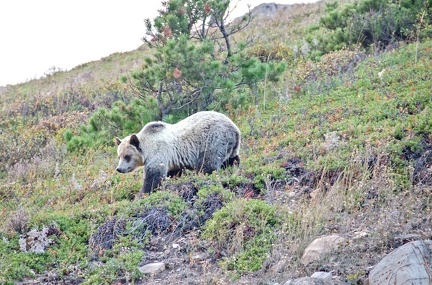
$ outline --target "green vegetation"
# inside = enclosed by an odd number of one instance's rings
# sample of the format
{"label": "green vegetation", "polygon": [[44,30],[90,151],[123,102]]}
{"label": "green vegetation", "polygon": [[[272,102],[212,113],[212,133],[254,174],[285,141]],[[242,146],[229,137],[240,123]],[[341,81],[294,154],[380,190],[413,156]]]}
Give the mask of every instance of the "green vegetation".
{"label": "green vegetation", "polygon": [[[108,250],[103,257],[99,257],[103,264],[103,265],[89,270],[89,275],[83,283],[84,284],[99,284],[112,283],[124,278],[128,282],[133,282],[141,277],[141,274],[138,269],[138,266],[144,256],[143,245],[129,236],[127,237],[121,237],[115,244],[112,250]],[[122,278],[119,276],[125,276]]]}
{"label": "green vegetation", "polygon": [[400,41],[406,40],[413,41],[428,38],[432,35],[431,16],[432,2],[423,0],[411,1],[363,0],[365,1],[356,1],[339,7],[338,2],[328,3],[326,6],[326,15],[320,19],[319,30],[321,34],[315,43],[313,37],[309,37],[309,42],[319,54],[326,53],[346,47],[354,48],[358,46],[374,50],[380,50]]}
{"label": "green vegetation", "polygon": [[69,151],[84,150],[84,147],[98,147],[101,145],[106,145],[113,141],[113,138],[117,136],[121,138],[132,133],[136,133],[144,126],[146,122],[153,121],[157,116],[157,107],[153,100],[146,103],[134,97],[128,105],[121,101],[117,101],[113,103],[110,109],[100,108],[90,116],[88,125],[81,126],[76,136],[71,130],[64,131],[64,138],[67,143],[67,148]]}
{"label": "green vegetation", "polygon": [[[293,16],[250,21],[247,16],[230,30],[231,53],[216,37],[221,35],[221,26],[208,27],[209,37],[194,35],[188,27],[210,17],[209,6],[220,12],[226,8],[218,1],[170,1],[156,20],[147,22],[149,31],[156,38],[151,47],[124,54],[116,54],[97,62],[85,64],[67,72],[55,72],[45,78],[10,87],[1,94],[0,113],[0,284],[14,284],[23,280],[43,278],[44,282],[77,281],[87,284],[102,284],[152,282],[154,276],[144,276],[137,267],[163,259],[169,265],[161,278],[174,284],[181,277],[210,284],[233,283],[235,278],[253,278],[254,274],[282,284],[288,276],[308,275],[317,270],[337,271],[348,282],[363,280],[369,266],[400,243],[395,237],[409,233],[425,238],[430,237],[431,194],[432,106],[432,41],[430,37],[430,5],[428,1],[359,1],[344,5],[318,3],[286,12]],[[206,175],[185,171],[182,176],[166,180],[157,192],[138,198],[143,179],[141,171],[123,175],[115,172],[116,158],[113,138],[139,131],[145,123],[160,118],[173,124],[188,114],[203,109],[219,110],[232,118],[242,131],[241,165]],[[367,231],[369,238],[357,240],[336,251],[331,262],[303,265],[299,261],[305,247],[318,236],[337,233],[350,238],[360,231]],[[40,254],[20,250],[20,237],[26,239],[31,230],[39,231],[48,227],[51,241]],[[243,44],[252,33],[260,34],[256,44]],[[183,8],[197,10],[197,18],[190,18]],[[145,67],[142,72],[135,69],[137,63]]]}
{"label": "green vegetation", "polygon": [[[148,38],[143,39],[154,52],[152,57],[146,58],[144,67],[132,75],[141,97],[145,100],[156,98],[157,104],[160,110],[160,119],[164,119],[171,113],[189,114],[200,110],[213,109],[220,110],[225,106],[220,104],[234,102],[236,96],[232,98],[233,90],[248,87],[257,98],[257,84],[263,81],[276,82],[279,76],[285,69],[285,63],[274,61],[261,61],[251,53],[247,54],[245,50],[249,44],[244,43],[234,44],[233,36],[250,24],[251,14],[246,15],[237,22],[230,23],[226,22],[226,14],[230,1],[172,0],[165,3],[164,8],[154,20],[146,20]],[[224,102],[217,97],[223,97],[228,101]],[[210,18],[211,24],[207,23]]]}
{"label": "green vegetation", "polygon": [[[129,217],[132,216],[136,216],[141,213],[157,207],[166,209],[169,215],[169,216],[176,217],[184,211],[186,207],[186,203],[178,196],[166,191],[153,193],[144,199],[141,199],[129,204],[126,208],[119,212],[119,216]],[[125,213],[122,212],[125,211]]]}
{"label": "green vegetation", "polygon": [[204,228],[203,237],[210,239],[214,242],[217,251],[221,251],[225,249],[228,251],[228,255],[221,264],[229,270],[235,270],[241,273],[246,272],[256,271],[261,268],[275,238],[273,230],[281,221],[281,217],[276,214],[276,208],[260,200],[250,200],[238,199],[230,203],[214,214],[213,218],[207,222]]}

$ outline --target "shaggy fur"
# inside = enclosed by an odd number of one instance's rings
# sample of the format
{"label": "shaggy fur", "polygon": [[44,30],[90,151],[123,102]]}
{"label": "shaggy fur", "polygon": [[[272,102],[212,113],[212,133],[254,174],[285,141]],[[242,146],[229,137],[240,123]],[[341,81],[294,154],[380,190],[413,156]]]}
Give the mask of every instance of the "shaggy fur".
{"label": "shaggy fur", "polygon": [[118,148],[118,156],[120,160],[116,170],[121,173],[125,173],[133,171],[139,167],[144,165],[144,181],[141,192],[148,193],[158,186],[163,178],[179,173],[185,168],[205,173],[210,173],[224,167],[240,163],[239,154],[241,135],[237,126],[225,115],[212,111],[204,111],[192,115],[176,124],[170,124],[162,122],[151,122],[145,125],[139,133],[128,136],[122,140],[115,138]]}

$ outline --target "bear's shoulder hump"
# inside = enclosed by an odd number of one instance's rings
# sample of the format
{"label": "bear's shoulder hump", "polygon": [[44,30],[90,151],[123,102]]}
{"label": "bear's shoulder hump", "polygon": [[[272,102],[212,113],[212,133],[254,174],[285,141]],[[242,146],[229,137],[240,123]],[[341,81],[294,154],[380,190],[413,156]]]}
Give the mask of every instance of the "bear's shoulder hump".
{"label": "bear's shoulder hump", "polygon": [[163,131],[165,128],[166,130],[166,124],[162,122],[152,122],[150,123],[149,123],[145,126],[144,131],[149,134],[157,133]]}

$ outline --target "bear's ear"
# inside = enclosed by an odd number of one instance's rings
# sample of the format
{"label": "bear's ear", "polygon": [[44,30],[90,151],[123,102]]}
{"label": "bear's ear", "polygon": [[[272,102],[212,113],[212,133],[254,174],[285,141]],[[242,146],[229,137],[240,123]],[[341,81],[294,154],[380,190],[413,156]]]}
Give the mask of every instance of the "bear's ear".
{"label": "bear's ear", "polygon": [[115,136],[114,141],[117,146],[120,145],[121,141],[117,136],[116,138]]}
{"label": "bear's ear", "polygon": [[134,134],[132,134],[130,138],[130,139],[129,143],[137,148],[139,152],[140,151],[141,153],[140,143],[138,137]]}

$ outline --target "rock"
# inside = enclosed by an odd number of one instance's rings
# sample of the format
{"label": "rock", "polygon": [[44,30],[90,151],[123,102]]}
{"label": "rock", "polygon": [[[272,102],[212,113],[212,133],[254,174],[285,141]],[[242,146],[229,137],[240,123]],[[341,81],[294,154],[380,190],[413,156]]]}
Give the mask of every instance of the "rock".
{"label": "rock", "polygon": [[331,280],[333,276],[332,277],[332,273],[328,272],[314,272],[311,276],[312,278],[316,278],[328,280]]}
{"label": "rock", "polygon": [[49,246],[54,243],[54,240],[49,237],[55,235],[60,237],[60,232],[56,228],[50,227],[42,227],[44,228],[40,231],[33,229],[25,235],[21,235],[19,240],[20,250],[23,252],[36,253],[40,254],[44,253]]}
{"label": "rock", "polygon": [[379,262],[372,270],[369,275],[369,281],[370,285],[387,284],[432,284],[432,269],[430,264],[432,264],[432,240],[418,240],[406,244],[398,248],[390,253]]}
{"label": "rock", "polygon": [[289,280],[283,285],[325,285],[329,284],[330,285],[332,283],[325,283],[327,282],[323,280],[318,278],[304,277],[302,278],[301,278]]}
{"label": "rock", "polygon": [[302,278],[301,278],[289,280],[283,285],[344,285],[348,283],[336,280],[327,280],[318,278],[308,277],[304,277]]}
{"label": "rock", "polygon": [[251,10],[252,15],[256,18],[272,18],[278,15],[284,15],[286,16],[289,12],[294,11],[296,11],[300,6],[304,6],[308,4],[277,4],[273,2],[271,3],[263,3],[259,5],[258,5]]}
{"label": "rock", "polygon": [[405,234],[403,235],[399,235],[394,237],[394,240],[397,241],[404,243],[407,243],[413,241],[418,240],[422,237],[418,234]]}
{"label": "rock", "polygon": [[284,272],[287,264],[287,260],[284,258],[283,258],[280,260],[275,264],[268,268],[268,272],[271,272],[273,274],[281,273]]}
{"label": "rock", "polygon": [[306,277],[295,279],[289,280],[283,285],[343,285],[348,284],[339,280],[333,279],[332,273],[326,272],[314,272],[311,277]]}
{"label": "rock", "polygon": [[369,233],[367,232],[355,232],[355,236],[351,239],[354,241],[357,241],[365,238],[369,236]]}
{"label": "rock", "polygon": [[337,131],[332,131],[334,132],[331,132],[324,134],[325,141],[323,145],[324,148],[328,151],[330,151],[338,147],[339,145],[340,138]]}
{"label": "rock", "polygon": [[155,262],[157,263],[153,263],[147,264],[138,268],[141,273],[146,274],[156,274],[166,269],[165,263],[161,262]]}
{"label": "rock", "polygon": [[264,3],[257,6],[252,10],[252,14],[255,16],[262,17],[271,17],[276,15],[278,10],[280,10],[281,6],[286,6],[284,5],[279,5],[275,3]]}
{"label": "rock", "polygon": [[306,248],[304,253],[301,259],[301,264],[306,265],[314,261],[319,260],[322,255],[330,253],[334,249],[341,243],[345,242],[344,238],[338,235],[329,235],[331,236],[326,236],[316,239]]}
{"label": "rock", "polygon": [[203,261],[210,257],[209,256],[207,253],[200,253],[192,255],[190,257],[191,262],[192,261]]}

